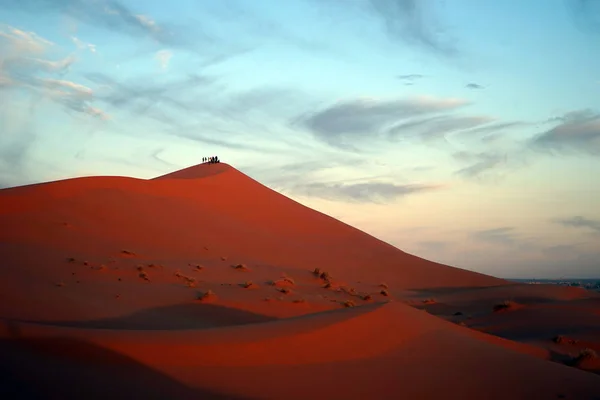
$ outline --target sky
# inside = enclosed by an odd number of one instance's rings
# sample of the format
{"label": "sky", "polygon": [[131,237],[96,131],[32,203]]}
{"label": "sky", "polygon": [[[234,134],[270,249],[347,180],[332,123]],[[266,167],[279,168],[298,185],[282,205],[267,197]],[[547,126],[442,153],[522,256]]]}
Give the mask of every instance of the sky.
{"label": "sky", "polygon": [[148,178],[200,163],[202,157],[214,155],[262,183],[302,203],[348,223],[411,254],[450,265],[507,278],[600,278],[600,0],[260,0],[171,0],[1,0],[0,9],[0,188],[80,176],[112,175]]}

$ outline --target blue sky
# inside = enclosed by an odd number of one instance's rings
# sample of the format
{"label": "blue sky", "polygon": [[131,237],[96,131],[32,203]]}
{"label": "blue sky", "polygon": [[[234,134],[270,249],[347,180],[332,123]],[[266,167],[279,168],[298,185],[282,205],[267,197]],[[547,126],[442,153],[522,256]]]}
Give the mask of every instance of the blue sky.
{"label": "blue sky", "polygon": [[85,175],[123,175],[147,178],[198,163],[203,156],[215,154],[245,173],[288,196],[364,230],[408,252],[440,262],[504,277],[600,277],[600,133],[600,3],[589,0],[460,0],[288,0],[165,1],[119,0],[2,0],[0,8],[0,183],[4,187]]}

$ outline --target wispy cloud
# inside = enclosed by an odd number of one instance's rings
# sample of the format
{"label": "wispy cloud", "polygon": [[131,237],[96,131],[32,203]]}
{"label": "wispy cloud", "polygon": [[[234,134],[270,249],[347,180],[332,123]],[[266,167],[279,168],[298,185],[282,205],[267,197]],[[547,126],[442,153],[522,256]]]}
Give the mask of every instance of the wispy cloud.
{"label": "wispy cloud", "polygon": [[66,15],[76,20],[115,32],[119,32],[134,37],[144,37],[162,45],[172,47],[194,47],[194,43],[207,38],[197,33],[192,41],[180,28],[155,21],[151,16],[137,13],[117,0],[96,0],[92,1],[82,0],[2,0],[2,7],[24,10],[34,13],[47,12],[55,12],[61,15]]}
{"label": "wispy cloud", "polygon": [[[317,39],[310,39],[301,34],[290,29],[286,26],[289,21],[283,20],[277,20],[266,17],[264,13],[258,12],[238,1],[232,0],[224,4],[223,8],[217,16],[220,22],[224,20],[237,26],[244,23],[246,32],[260,41],[269,40],[282,41],[302,51],[317,52],[324,56],[339,55],[337,49],[328,43],[326,37],[321,37]],[[323,2],[317,0],[318,4]]]}
{"label": "wispy cloud", "polygon": [[194,141],[200,143],[231,149],[251,151],[260,154],[282,154],[283,152],[281,148],[274,148],[270,146],[259,146],[248,142],[233,140],[221,139],[216,136],[210,135],[216,131],[209,132],[208,134],[201,134],[194,132],[176,130],[176,131],[169,132],[176,136]]}
{"label": "wispy cloud", "polygon": [[405,81],[413,81],[424,78],[424,76],[420,74],[407,74],[405,75],[399,75],[398,74],[397,79]]}
{"label": "wispy cloud", "polygon": [[366,98],[339,102],[312,113],[300,117],[298,121],[318,138],[331,145],[342,148],[352,149],[357,141],[363,143],[376,137],[381,134],[387,129],[391,129],[402,120],[412,117],[456,109],[467,104],[465,100],[449,98],[420,97],[415,98],[392,100],[382,100]]}
{"label": "wispy cloud", "polygon": [[34,81],[37,88],[44,87],[46,90],[41,93],[46,97],[64,106],[68,109],[105,120],[110,119],[110,116],[102,110],[90,104],[93,99],[93,91],[89,87],[69,81],[52,79],[39,78]]}
{"label": "wispy cloud", "polygon": [[386,203],[405,196],[433,190],[440,189],[440,185],[414,184],[399,184],[376,182],[369,182],[349,184],[331,184],[319,182],[315,183],[307,183],[293,187],[292,191],[296,194],[311,197],[317,197],[329,200],[366,203],[366,202],[381,203]]}
{"label": "wispy cloud", "polygon": [[554,258],[558,257],[560,258],[573,257],[571,256],[578,253],[581,251],[577,245],[570,244],[568,245],[560,245],[548,246],[541,249],[541,252],[544,254]]}
{"label": "wispy cloud", "polygon": [[396,138],[400,136],[405,137],[418,136],[424,139],[428,139],[438,137],[443,137],[447,134],[458,131],[461,131],[486,124],[494,120],[492,117],[484,116],[464,116],[445,115],[441,116],[437,116],[403,122],[390,128],[389,133],[392,137]]}
{"label": "wispy cloud", "polygon": [[401,81],[404,82],[405,85],[409,86],[413,85],[419,80],[425,77],[423,76],[425,75],[417,74],[407,74],[405,75],[398,75],[396,78]]}
{"label": "wispy cloud", "polygon": [[[109,118],[108,114],[102,110],[92,105],[94,98],[92,89],[84,85],[61,78],[75,61],[74,57],[68,57],[56,61],[40,58],[48,47],[53,46],[51,42],[32,32],[26,32],[14,27],[4,25],[0,31],[0,50],[5,50],[0,53],[0,75],[4,84],[0,85],[0,89],[20,89],[31,92],[36,95],[62,105],[65,109],[85,114],[105,120]],[[49,78],[40,74],[56,75],[58,78]]]}
{"label": "wispy cloud", "polygon": [[600,234],[600,220],[589,219],[582,216],[573,216],[575,217],[563,218],[558,218],[553,220],[553,222],[562,225],[566,227],[587,229],[597,234]]}
{"label": "wispy cloud", "polygon": [[570,112],[560,117],[554,118],[553,121],[559,122],[556,126],[534,137],[529,143],[535,148],[548,151],[555,154],[559,154],[582,153],[592,155],[600,155],[600,114],[589,109]]}
{"label": "wispy cloud", "polygon": [[[212,131],[221,136],[231,137],[236,128],[243,130],[256,130],[255,136],[260,136],[262,132],[267,132],[271,128],[260,122],[269,121],[285,124],[297,109],[303,104],[315,102],[312,98],[298,91],[284,88],[260,87],[241,91],[230,89],[224,80],[200,72],[175,79],[169,75],[159,76],[142,76],[126,79],[118,79],[104,73],[89,73],[84,76],[102,89],[97,91],[95,97],[98,101],[132,114],[158,120],[178,135],[187,137]],[[285,143],[285,137],[280,140]]]}
{"label": "wispy cloud", "polygon": [[448,247],[449,243],[448,242],[436,241],[422,241],[417,243],[418,246],[424,250],[427,251],[439,252],[444,250]]}
{"label": "wispy cloud", "polygon": [[453,155],[455,159],[469,163],[468,166],[455,171],[457,175],[468,178],[475,178],[479,177],[483,174],[498,167],[498,166],[506,164],[507,160],[507,155],[505,154],[494,152],[484,152],[476,153],[465,151],[458,152]]}
{"label": "wispy cloud", "polygon": [[418,47],[430,52],[447,57],[453,57],[460,53],[454,42],[444,35],[443,30],[436,18],[434,12],[434,3],[429,0],[368,0],[372,8],[384,23],[387,31],[390,36],[395,39]]}
{"label": "wispy cloud", "polygon": [[409,171],[417,172],[421,172],[428,171],[432,170],[436,168],[435,166],[417,166],[409,168]]}
{"label": "wispy cloud", "polygon": [[41,37],[34,32],[22,30],[15,27],[4,24],[0,24],[0,36],[2,48],[2,53],[7,56],[14,52],[19,53],[27,53],[34,54],[43,52],[50,46],[55,44]]}
{"label": "wispy cloud", "polygon": [[173,168],[177,168],[178,166],[172,163],[167,161],[161,157],[159,156],[163,153],[168,149],[165,147],[160,147],[150,152],[149,157],[153,160],[163,165]]}
{"label": "wispy cloud", "polygon": [[[29,157],[38,139],[34,127],[34,122],[32,118],[28,118],[27,112],[20,113],[15,109],[9,106],[0,107],[0,119],[4,131],[0,135],[0,188],[15,186],[29,180],[26,175],[26,171],[28,166]],[[5,94],[0,93],[0,103],[9,104]]]}
{"label": "wispy cloud", "polygon": [[23,77],[41,72],[46,73],[63,75],[68,72],[70,68],[76,61],[75,57],[71,56],[68,56],[62,59],[53,61],[53,60],[44,59],[29,57],[25,54],[21,57],[13,57],[5,60],[3,66],[4,70],[13,75]]}
{"label": "wispy cloud", "polygon": [[[248,166],[247,169],[256,175],[259,180],[280,191],[293,194],[302,190],[303,186],[317,183],[327,186],[360,183],[377,180],[387,180],[398,179],[395,175],[387,172],[382,174],[373,174],[369,168],[370,160],[366,158],[349,153],[334,152],[321,148],[303,150],[295,154],[290,154],[289,160],[281,164],[263,166],[259,165]],[[345,171],[349,177],[342,180],[338,179],[331,180],[332,171]]]}
{"label": "wispy cloud", "polygon": [[600,34],[600,3],[595,0],[566,0],[566,4],[570,8],[571,14],[574,18],[573,19],[577,27],[587,34],[592,34],[596,35]]}
{"label": "wispy cloud", "polygon": [[515,128],[526,127],[532,124],[521,121],[511,121],[507,122],[498,122],[485,125],[466,130],[462,133],[466,135],[476,136],[480,136],[484,139],[508,130]]}
{"label": "wispy cloud", "polygon": [[472,232],[471,236],[476,239],[482,241],[496,244],[500,244],[509,246],[513,245],[518,241],[518,237],[516,231],[514,227],[502,227],[498,228],[483,230]]}
{"label": "wispy cloud", "polygon": [[465,85],[466,88],[471,89],[477,90],[480,89],[484,89],[484,86],[481,85],[476,83],[467,83],[469,84]]}
{"label": "wispy cloud", "polygon": [[[196,89],[210,86],[214,83],[213,79],[198,75],[190,75],[181,79],[169,79],[165,80],[153,79],[133,79],[125,81],[118,80],[106,74],[100,73],[90,73],[85,75],[87,79],[102,88],[96,95],[97,100],[124,111],[128,111],[138,115],[144,115],[164,122],[170,125],[178,121],[180,116],[172,114],[174,110],[188,113],[193,111],[193,98],[190,98]],[[153,108],[160,104],[160,110]]]}
{"label": "wispy cloud", "polygon": [[78,38],[74,36],[71,36],[71,39],[78,49],[83,50],[87,50],[91,52],[92,53],[96,53],[97,51],[95,44],[87,43]]}
{"label": "wispy cloud", "polygon": [[173,56],[172,52],[168,50],[161,50],[155,53],[155,60],[158,62],[159,66],[162,70],[166,70],[168,68],[169,64],[170,61]]}
{"label": "wispy cloud", "polygon": [[0,148],[0,164],[3,164],[1,169],[9,169],[14,170],[22,166],[22,163],[31,147],[31,144],[35,138],[31,130],[21,130],[18,135],[15,135],[11,138],[5,138],[1,141],[2,145]]}

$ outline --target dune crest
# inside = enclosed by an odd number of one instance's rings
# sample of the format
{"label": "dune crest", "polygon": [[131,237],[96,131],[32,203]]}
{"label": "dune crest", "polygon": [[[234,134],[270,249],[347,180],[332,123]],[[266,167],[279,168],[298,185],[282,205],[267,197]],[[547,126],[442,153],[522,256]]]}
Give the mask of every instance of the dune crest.
{"label": "dune crest", "polygon": [[153,180],[176,179],[197,179],[204,178],[210,176],[216,175],[234,170],[229,164],[224,163],[212,164],[206,163],[204,164],[196,165],[180,170],[160,176],[153,178]]}

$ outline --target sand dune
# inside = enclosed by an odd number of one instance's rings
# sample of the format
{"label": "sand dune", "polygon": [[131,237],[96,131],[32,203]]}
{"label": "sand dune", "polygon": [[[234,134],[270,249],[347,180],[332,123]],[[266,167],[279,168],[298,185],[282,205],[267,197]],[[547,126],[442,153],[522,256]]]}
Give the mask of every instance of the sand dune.
{"label": "sand dune", "polygon": [[[386,303],[271,322],[218,329],[177,331],[138,331],[67,328],[58,326],[17,323],[5,324],[2,335],[4,343],[13,343],[58,368],[73,364],[91,371],[123,367],[124,359],[146,367],[201,393],[207,391],[237,398],[357,398],[415,396],[410,398],[446,398],[448,391],[457,398],[483,395],[487,398],[555,398],[562,394],[575,399],[595,392],[600,381],[599,377],[528,355],[526,350],[521,352],[491,343],[464,328],[448,323],[428,314],[398,303]],[[130,374],[124,373],[120,380],[128,379]],[[116,359],[106,354],[119,355]],[[71,387],[79,387],[73,381]]]}
{"label": "sand dune", "polygon": [[[575,368],[557,362],[555,344],[538,343],[542,334],[578,333],[580,342],[594,346],[594,317],[600,309],[596,298],[591,292],[543,286],[514,285],[504,280],[431,262],[408,254],[339,221],[308,208],[264,186],[226,164],[202,164],[149,180],[120,177],[85,177],[0,190],[0,355],[0,395],[10,398],[100,398],[113,397],[239,399],[376,398],[474,398],[507,399],[554,398],[591,399],[600,394],[600,376],[594,374],[594,362]],[[492,305],[507,298],[519,303],[521,308],[502,313],[492,312]],[[316,268],[331,274],[326,279],[312,272]],[[534,320],[538,330],[527,328]]]}

